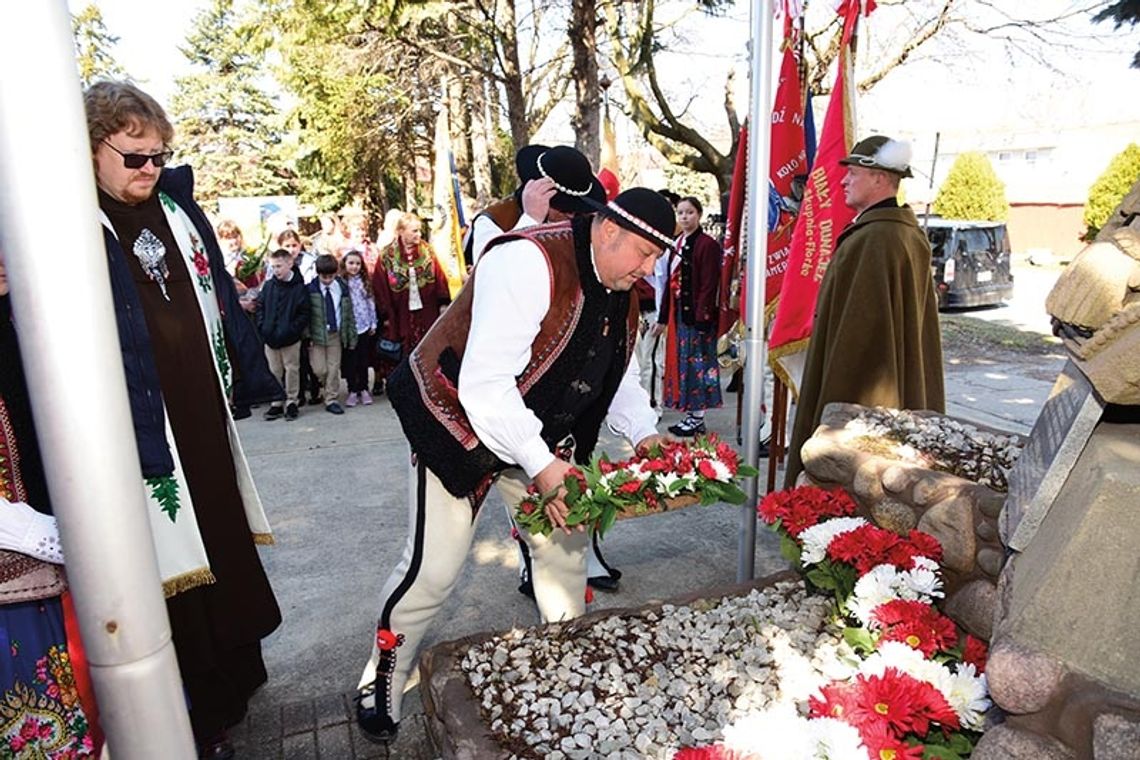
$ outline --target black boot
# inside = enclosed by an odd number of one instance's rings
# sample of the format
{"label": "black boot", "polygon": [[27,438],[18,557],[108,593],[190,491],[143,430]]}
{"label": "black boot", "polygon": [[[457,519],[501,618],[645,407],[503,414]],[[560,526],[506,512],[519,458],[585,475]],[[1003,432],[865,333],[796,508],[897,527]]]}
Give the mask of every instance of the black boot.
{"label": "black boot", "polygon": [[[389,631],[383,630],[378,632],[377,638],[380,649],[375,681],[359,690],[355,700],[357,724],[367,740],[377,744],[389,744],[397,738],[399,723],[391,718],[391,677],[396,665],[396,648],[403,644],[405,638],[402,634],[394,635]],[[373,706],[369,707],[364,706],[363,701],[369,697],[373,697]]]}

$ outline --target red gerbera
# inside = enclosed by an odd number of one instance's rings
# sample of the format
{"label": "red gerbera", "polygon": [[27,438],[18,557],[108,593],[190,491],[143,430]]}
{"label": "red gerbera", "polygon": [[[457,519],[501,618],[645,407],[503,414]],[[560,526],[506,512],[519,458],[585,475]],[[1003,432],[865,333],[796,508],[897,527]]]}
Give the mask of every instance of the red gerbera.
{"label": "red gerbera", "polygon": [[950,649],[957,642],[958,636],[956,624],[931,605],[925,602],[905,600],[894,600],[878,606],[872,614],[873,621],[884,629],[880,641],[897,641],[905,643],[929,657],[936,652]]}
{"label": "red gerbera", "polygon": [[856,687],[854,683],[846,683],[837,681],[820,688],[820,697],[813,696],[809,698],[809,716],[813,718],[825,717],[846,720],[856,707]]}
{"label": "red gerbera", "polygon": [[929,723],[923,714],[925,705],[921,687],[927,685],[893,668],[887,668],[882,676],[856,676],[854,702],[848,721],[862,732],[875,725],[881,725],[900,737],[912,731],[924,736]]}
{"label": "red gerbera", "polygon": [[911,745],[891,732],[887,726],[879,724],[869,726],[860,733],[863,743],[868,751],[869,757],[873,760],[922,760],[924,748],[921,744]]}
{"label": "red gerbera", "polygon": [[[911,530],[908,536],[908,540],[914,549],[914,553],[928,558],[936,562],[941,562],[943,554],[942,547],[939,541],[931,535],[921,531],[915,530]],[[909,565],[901,569],[910,569]]]}
{"label": "red gerbera", "polygon": [[988,649],[985,642],[967,633],[962,658],[963,662],[974,665],[979,674],[984,673],[986,663],[988,656]]}

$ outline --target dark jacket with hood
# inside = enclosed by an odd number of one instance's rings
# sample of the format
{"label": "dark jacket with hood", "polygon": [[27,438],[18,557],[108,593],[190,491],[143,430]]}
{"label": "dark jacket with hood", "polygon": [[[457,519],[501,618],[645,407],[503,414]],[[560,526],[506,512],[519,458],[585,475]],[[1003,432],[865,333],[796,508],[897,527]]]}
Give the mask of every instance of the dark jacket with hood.
{"label": "dark jacket with hood", "polygon": [[275,349],[283,348],[299,342],[309,324],[310,314],[310,304],[309,293],[298,267],[294,266],[290,280],[282,281],[271,274],[262,285],[257,299],[257,325],[263,339],[268,347]]}

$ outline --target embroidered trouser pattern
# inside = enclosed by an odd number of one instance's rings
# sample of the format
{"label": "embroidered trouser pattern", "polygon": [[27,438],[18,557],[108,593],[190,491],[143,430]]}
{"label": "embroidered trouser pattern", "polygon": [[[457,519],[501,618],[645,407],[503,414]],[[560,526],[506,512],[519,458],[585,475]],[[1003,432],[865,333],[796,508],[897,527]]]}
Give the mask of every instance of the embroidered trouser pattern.
{"label": "embroidered trouser pattern", "polygon": [[[376,682],[375,700],[382,707],[386,702],[391,720],[400,721],[403,690],[418,660],[418,649],[432,620],[452,591],[469,553],[476,527],[469,500],[451,495],[428,469],[418,462],[411,467],[409,536],[401,559],[384,585],[378,627],[404,637],[402,645],[392,651],[397,659],[389,674],[376,672],[380,653],[373,641],[373,651],[360,679],[360,687]],[[529,542],[533,560],[536,601],[543,622],[565,621],[585,613],[587,533],[574,531],[570,536],[558,530],[549,536],[531,536]],[[528,481],[519,469],[511,469],[496,481],[505,500],[510,503],[521,501]]]}

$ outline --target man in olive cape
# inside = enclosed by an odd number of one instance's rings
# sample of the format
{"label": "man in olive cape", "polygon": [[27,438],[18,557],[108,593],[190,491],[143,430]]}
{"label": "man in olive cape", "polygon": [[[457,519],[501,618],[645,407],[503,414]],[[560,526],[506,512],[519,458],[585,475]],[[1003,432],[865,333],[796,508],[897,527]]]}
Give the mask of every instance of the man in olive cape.
{"label": "man in olive cape", "polygon": [[819,291],[814,321],[788,455],[784,487],[792,487],[803,468],[799,450],[819,425],[824,407],[831,402],[849,402],[867,406],[944,411],[945,403],[941,344],[936,297],[931,270],[931,248],[911,209],[896,202],[900,180],[910,176],[910,144],[875,135],[859,142],[841,162],[848,167],[843,183],[845,201],[858,215],[840,236]]}

